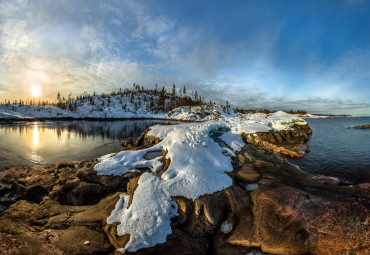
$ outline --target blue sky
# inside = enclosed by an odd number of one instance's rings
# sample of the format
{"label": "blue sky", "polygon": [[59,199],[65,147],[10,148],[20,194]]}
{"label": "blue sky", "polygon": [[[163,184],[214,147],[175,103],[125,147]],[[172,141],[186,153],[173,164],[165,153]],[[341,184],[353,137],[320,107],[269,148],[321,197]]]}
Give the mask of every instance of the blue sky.
{"label": "blue sky", "polygon": [[66,95],[72,92],[75,96],[85,91],[105,92],[121,87],[131,87],[133,82],[152,88],[156,83],[170,88],[174,82],[178,86],[186,85],[189,90],[197,90],[205,95],[207,99],[222,101],[228,100],[235,106],[247,108],[300,109],[321,113],[344,113],[370,116],[370,2],[365,0],[278,1],[274,0],[234,1],[134,1],[130,0],[104,1],[52,1],[0,0],[0,100],[30,96],[30,86],[41,86],[45,98],[55,98],[58,91]]}

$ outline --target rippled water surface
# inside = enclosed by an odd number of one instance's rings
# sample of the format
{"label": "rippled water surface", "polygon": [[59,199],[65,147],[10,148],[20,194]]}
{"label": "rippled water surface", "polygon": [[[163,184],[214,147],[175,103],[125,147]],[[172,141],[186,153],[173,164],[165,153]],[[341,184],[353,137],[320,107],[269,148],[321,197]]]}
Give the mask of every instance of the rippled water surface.
{"label": "rippled water surface", "polygon": [[119,151],[121,147],[120,144],[123,139],[128,138],[136,139],[146,128],[156,124],[169,122],[153,120],[136,120],[114,121],[85,121],[56,121],[34,122],[24,122],[9,124],[0,124],[0,168],[18,166],[32,166],[49,164],[63,160],[89,160],[102,155]]}
{"label": "rippled water surface", "polygon": [[370,129],[356,129],[350,128],[357,125],[370,124],[370,118],[346,118],[319,119],[310,119],[306,120],[312,129],[313,132],[307,144],[309,151],[303,158],[291,160],[291,162],[299,166],[304,170],[316,174],[335,176],[347,180],[355,182],[370,182]]}

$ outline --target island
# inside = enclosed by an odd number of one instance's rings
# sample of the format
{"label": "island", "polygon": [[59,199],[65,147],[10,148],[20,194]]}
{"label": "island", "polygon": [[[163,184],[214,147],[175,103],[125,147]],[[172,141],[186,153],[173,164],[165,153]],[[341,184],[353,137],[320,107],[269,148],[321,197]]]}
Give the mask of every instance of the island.
{"label": "island", "polygon": [[356,129],[370,129],[370,124],[366,124],[368,125],[360,125],[353,127]]}

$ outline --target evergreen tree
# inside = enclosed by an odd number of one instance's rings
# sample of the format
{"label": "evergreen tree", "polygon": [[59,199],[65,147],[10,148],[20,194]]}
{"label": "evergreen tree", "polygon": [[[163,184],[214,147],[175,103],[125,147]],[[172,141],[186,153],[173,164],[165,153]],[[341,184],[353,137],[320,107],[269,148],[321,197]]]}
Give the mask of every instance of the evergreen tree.
{"label": "evergreen tree", "polygon": [[165,89],[164,86],[160,92],[159,98],[158,105],[160,109],[164,110],[165,106]]}
{"label": "evergreen tree", "polygon": [[173,99],[176,95],[176,87],[174,83],[172,89],[172,94],[171,95]]}

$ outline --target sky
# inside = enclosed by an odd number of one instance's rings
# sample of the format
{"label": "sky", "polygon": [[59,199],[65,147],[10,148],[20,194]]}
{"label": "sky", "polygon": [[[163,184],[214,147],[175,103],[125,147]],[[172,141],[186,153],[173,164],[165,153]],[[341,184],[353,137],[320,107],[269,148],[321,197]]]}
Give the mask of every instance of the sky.
{"label": "sky", "polygon": [[153,89],[156,83],[170,89],[174,83],[178,87],[186,86],[188,91],[196,90],[212,101],[231,102],[232,106],[253,109],[261,108],[278,110],[301,109],[314,113],[370,115],[370,0],[309,0],[303,1],[285,0],[201,1],[159,0],[155,1],[113,0],[98,1],[82,0],[39,1],[35,0],[0,0],[0,100],[32,97],[30,91],[32,87],[41,87],[43,99],[56,99],[57,91],[67,96],[70,92],[75,96],[85,92],[108,92],[123,88],[131,88],[134,82]]}

